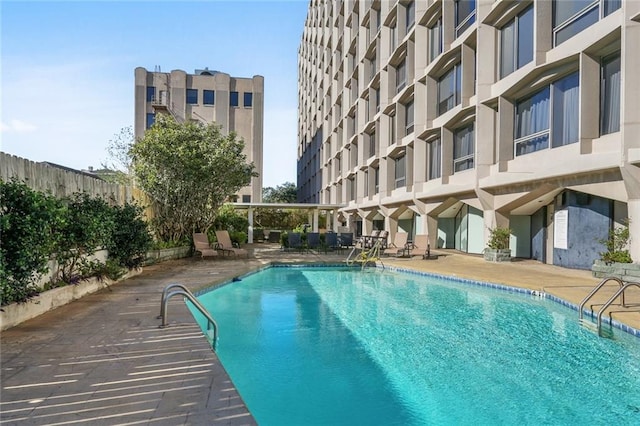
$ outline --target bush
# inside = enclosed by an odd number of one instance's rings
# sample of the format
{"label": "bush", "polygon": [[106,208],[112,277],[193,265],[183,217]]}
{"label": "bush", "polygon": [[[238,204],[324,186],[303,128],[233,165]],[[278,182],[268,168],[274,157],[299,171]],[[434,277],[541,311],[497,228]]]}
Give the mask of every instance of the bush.
{"label": "bush", "polygon": [[85,193],[75,193],[67,201],[68,205],[56,230],[57,236],[55,251],[59,267],[53,280],[60,280],[67,283],[71,283],[82,277],[80,268],[84,259],[93,255],[98,249],[108,246],[114,229],[114,216],[111,208],[102,198],[91,198]]}
{"label": "bush", "polygon": [[53,252],[53,228],[59,219],[61,206],[55,198],[47,194],[30,189],[25,183],[12,179],[8,182],[0,180],[0,236],[2,240],[0,247],[0,301],[2,305],[24,301],[40,292],[37,283],[40,278],[48,269],[48,262]]}
{"label": "bush", "polygon": [[152,242],[147,223],[142,219],[142,208],[134,204],[127,203],[123,206],[116,206],[112,208],[112,216],[114,221],[117,226],[113,227],[113,231],[107,242],[107,248],[109,252],[109,259],[115,261],[117,265],[130,269],[138,267],[142,265],[146,257],[146,253],[150,249]]}
{"label": "bush", "polygon": [[490,238],[487,246],[491,249],[508,249],[511,232],[510,228],[498,227],[490,229]]}
{"label": "bush", "polygon": [[628,219],[623,222],[624,227],[619,227],[609,231],[609,237],[605,240],[599,240],[599,242],[605,245],[607,251],[600,253],[601,260],[607,263],[633,263],[629,252],[627,248],[630,237],[629,230],[629,221]]}

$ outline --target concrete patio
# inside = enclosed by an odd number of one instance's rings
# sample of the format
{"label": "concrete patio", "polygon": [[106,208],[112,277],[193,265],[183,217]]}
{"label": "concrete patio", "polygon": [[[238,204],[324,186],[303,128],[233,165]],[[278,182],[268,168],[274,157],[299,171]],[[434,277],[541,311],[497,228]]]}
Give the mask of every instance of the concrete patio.
{"label": "concrete patio", "polygon": [[[142,274],[88,296],[3,332],[0,337],[1,369],[0,425],[59,425],[66,424],[119,425],[149,424],[158,425],[245,425],[256,424],[181,298],[173,298],[169,305],[170,327],[159,328],[160,297],[163,288],[170,283],[182,283],[193,291],[232,279],[274,261],[285,262],[342,262],[348,253],[308,253],[282,252],[277,245],[255,244],[249,246],[251,258],[202,260],[194,257],[146,267]],[[569,270],[531,261],[516,261],[509,263],[487,263],[480,257],[450,252],[436,260],[382,258],[384,265],[524,287],[547,292],[577,305],[599,280],[588,271]],[[617,306],[613,317],[640,330],[640,292],[635,290],[628,293],[627,301],[639,304],[633,309],[623,311]],[[616,286],[608,287],[593,303],[601,303]]]}

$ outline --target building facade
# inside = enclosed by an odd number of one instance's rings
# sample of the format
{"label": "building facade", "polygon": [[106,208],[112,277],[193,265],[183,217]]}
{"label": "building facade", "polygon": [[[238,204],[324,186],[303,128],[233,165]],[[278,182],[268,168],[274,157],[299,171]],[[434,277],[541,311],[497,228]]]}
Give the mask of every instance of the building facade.
{"label": "building facade", "polygon": [[240,189],[237,201],[248,202],[262,202],[264,100],[264,79],[261,75],[250,78],[237,78],[225,73],[206,69],[189,74],[181,70],[173,70],[169,72],[149,71],[139,66],[135,71],[135,117],[134,134],[137,140],[155,121],[156,114],[165,113],[172,115],[178,122],[193,120],[205,123],[214,122],[220,126],[224,135],[234,131],[245,143],[244,151],[248,161],[254,163],[258,177],[253,177],[250,186]]}
{"label": "building facade", "polygon": [[391,233],[429,234],[430,245],[480,254],[486,246],[491,227],[510,227],[512,255],[572,268],[587,269],[605,248],[599,240],[606,239],[610,230],[629,221],[631,258],[640,262],[640,72],[640,55],[635,54],[640,43],[640,2],[613,0],[419,0],[411,1],[351,0],[335,1],[311,0],[299,51],[298,200],[348,205],[340,212],[356,233],[368,234],[374,229],[386,229]]}

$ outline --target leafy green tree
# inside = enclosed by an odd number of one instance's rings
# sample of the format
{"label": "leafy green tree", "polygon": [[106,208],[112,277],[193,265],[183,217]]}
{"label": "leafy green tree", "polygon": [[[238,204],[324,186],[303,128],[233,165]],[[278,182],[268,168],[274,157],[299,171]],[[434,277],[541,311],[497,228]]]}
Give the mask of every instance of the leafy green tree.
{"label": "leafy green tree", "polygon": [[296,203],[297,199],[297,188],[295,184],[291,182],[285,182],[284,184],[276,186],[276,188],[271,187],[267,187],[263,188],[263,202],[268,203]]}
{"label": "leafy green tree", "polygon": [[143,212],[142,208],[134,204],[127,203],[122,206],[114,206],[112,209],[113,218],[115,225],[112,234],[107,242],[107,248],[109,252],[109,258],[115,261],[119,266],[131,269],[141,266],[145,259],[147,251],[151,248],[152,239],[148,229],[148,224],[143,218]]}
{"label": "leafy green tree", "polygon": [[107,150],[110,160],[102,164],[102,170],[95,171],[101,178],[109,182],[127,185],[132,183],[131,166],[131,160],[130,151],[133,146],[135,141],[132,126],[128,126],[121,129],[119,133],[115,135],[108,143]]}
{"label": "leafy green tree", "polygon": [[22,302],[40,292],[37,283],[42,275],[48,271],[48,262],[54,250],[53,227],[57,223],[61,209],[60,203],[52,196],[33,190],[22,182],[13,179],[8,182],[0,180],[0,237],[2,241],[0,245],[0,303],[4,305],[14,302]]}
{"label": "leafy green tree", "polygon": [[248,165],[246,156],[243,152],[244,142],[233,133],[224,136],[216,124],[203,124],[192,121],[178,123],[167,115],[158,115],[155,123],[130,150],[136,182],[151,198],[155,215],[150,223],[156,238],[166,241],[176,241],[188,236],[195,231],[207,232],[214,222],[217,210],[226,199],[251,182],[251,176],[257,176],[253,162]]}

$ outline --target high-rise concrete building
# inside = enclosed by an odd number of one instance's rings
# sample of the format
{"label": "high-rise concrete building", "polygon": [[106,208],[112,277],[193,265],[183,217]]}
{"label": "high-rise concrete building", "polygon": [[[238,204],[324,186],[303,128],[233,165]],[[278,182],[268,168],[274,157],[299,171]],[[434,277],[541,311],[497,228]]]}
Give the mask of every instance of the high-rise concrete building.
{"label": "high-rise concrete building", "polygon": [[311,0],[299,51],[298,185],[300,202],[347,203],[341,214],[356,233],[368,234],[374,229],[387,229],[392,237],[397,231],[429,235],[430,245],[480,254],[486,246],[491,227],[510,227],[512,255],[572,268],[587,269],[605,248],[598,240],[607,238],[610,230],[630,219],[632,259],[640,261],[640,57],[640,2],[613,0],[430,0],[418,1],[342,0],[335,1]]}
{"label": "high-rise concrete building", "polygon": [[153,124],[157,113],[169,113],[178,121],[192,120],[208,123],[214,122],[220,126],[224,135],[234,131],[245,143],[244,151],[248,161],[254,163],[259,176],[252,178],[250,186],[244,188],[239,191],[237,201],[246,202],[262,202],[264,98],[264,79],[261,75],[250,78],[236,78],[224,73],[207,69],[197,70],[192,75],[180,70],[174,70],[170,72],[149,71],[139,66],[135,71],[135,125],[134,134],[137,139]]}

